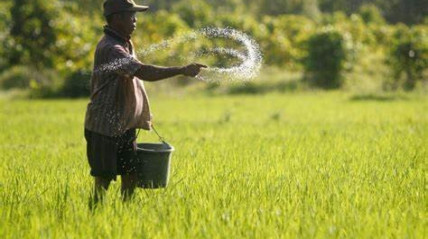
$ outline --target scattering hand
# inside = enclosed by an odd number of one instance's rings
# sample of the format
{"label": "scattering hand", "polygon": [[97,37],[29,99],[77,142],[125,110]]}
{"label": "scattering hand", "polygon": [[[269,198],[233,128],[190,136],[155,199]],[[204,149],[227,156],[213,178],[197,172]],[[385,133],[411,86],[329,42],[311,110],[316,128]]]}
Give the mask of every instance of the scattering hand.
{"label": "scattering hand", "polygon": [[202,67],[203,68],[207,68],[207,66],[202,64],[197,63],[193,63],[183,67],[183,73],[185,76],[189,76],[194,77],[198,75],[200,72]]}

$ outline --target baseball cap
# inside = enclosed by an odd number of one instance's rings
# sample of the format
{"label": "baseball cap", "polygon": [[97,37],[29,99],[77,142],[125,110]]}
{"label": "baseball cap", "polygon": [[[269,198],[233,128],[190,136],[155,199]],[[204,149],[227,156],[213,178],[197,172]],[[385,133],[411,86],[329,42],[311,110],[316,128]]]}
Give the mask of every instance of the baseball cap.
{"label": "baseball cap", "polygon": [[132,0],[106,0],[103,5],[104,11],[104,16],[107,16],[115,13],[131,11],[140,12],[145,11],[150,7],[142,5],[138,5]]}

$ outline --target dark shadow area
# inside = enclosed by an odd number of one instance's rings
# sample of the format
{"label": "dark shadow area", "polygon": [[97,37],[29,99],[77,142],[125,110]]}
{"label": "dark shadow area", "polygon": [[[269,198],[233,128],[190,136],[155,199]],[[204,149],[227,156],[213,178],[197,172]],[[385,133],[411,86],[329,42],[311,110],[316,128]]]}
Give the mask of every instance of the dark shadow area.
{"label": "dark shadow area", "polygon": [[297,80],[293,80],[285,82],[281,82],[275,85],[274,86],[275,89],[280,92],[293,92],[302,89],[302,84],[300,80],[298,78]]}
{"label": "dark shadow area", "polygon": [[301,85],[300,81],[296,80],[290,80],[292,81],[288,81],[272,83],[258,84],[250,82],[243,84],[231,86],[226,92],[231,95],[246,94],[252,95],[253,94],[263,94],[273,92],[278,92],[282,93],[287,92],[293,92],[298,90],[301,89]]}
{"label": "dark shadow area", "polygon": [[232,86],[227,90],[227,94],[235,95],[240,94],[262,94],[267,92],[268,91],[268,87],[263,85],[258,85],[251,82],[246,83],[241,85],[236,85]]}
{"label": "dark shadow area", "polygon": [[400,100],[408,100],[408,97],[407,97],[400,95],[386,95],[368,94],[358,94],[360,95],[355,95],[351,97],[350,96],[350,101],[373,101],[384,102]]}

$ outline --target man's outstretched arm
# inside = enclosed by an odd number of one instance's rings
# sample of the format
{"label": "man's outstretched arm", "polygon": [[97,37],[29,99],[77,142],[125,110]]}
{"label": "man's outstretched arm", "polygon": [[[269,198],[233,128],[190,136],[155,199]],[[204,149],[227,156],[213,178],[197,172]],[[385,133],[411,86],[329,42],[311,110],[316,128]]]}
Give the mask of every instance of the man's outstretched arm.
{"label": "man's outstretched arm", "polygon": [[199,74],[201,68],[205,68],[208,67],[202,64],[194,63],[185,66],[179,67],[165,67],[150,65],[141,64],[140,69],[136,72],[135,76],[145,81],[156,81],[161,80],[175,76],[182,75],[194,77]]}

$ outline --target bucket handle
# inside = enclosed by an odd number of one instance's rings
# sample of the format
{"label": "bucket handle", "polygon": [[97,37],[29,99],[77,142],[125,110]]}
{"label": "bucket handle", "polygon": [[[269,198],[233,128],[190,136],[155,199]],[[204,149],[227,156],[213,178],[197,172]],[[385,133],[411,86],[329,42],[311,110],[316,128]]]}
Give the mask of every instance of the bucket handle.
{"label": "bucket handle", "polygon": [[151,127],[159,138],[159,139],[162,143],[167,144],[164,138],[165,137],[163,137],[158,133],[153,124],[151,124]]}
{"label": "bucket handle", "polygon": [[[166,142],[164,137],[160,136],[160,135],[155,128],[153,124],[151,124],[151,129],[153,129],[156,134],[161,142],[168,145],[168,143]],[[138,129],[138,130],[135,137],[137,139],[140,132],[140,129]]]}

